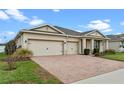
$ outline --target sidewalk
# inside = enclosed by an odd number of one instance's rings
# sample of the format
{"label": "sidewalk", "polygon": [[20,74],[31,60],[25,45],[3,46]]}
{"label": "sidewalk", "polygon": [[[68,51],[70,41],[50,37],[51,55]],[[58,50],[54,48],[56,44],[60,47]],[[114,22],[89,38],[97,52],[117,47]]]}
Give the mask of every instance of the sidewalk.
{"label": "sidewalk", "polygon": [[77,82],[72,83],[74,84],[124,84],[124,69],[122,69],[120,70],[114,71],[109,73],[97,76],[82,80],[81,80]]}

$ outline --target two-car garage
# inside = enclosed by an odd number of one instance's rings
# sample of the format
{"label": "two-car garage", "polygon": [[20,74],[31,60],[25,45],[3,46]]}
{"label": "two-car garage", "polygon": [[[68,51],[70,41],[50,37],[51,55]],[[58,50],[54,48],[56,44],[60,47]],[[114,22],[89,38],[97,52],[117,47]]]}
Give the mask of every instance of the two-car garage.
{"label": "two-car garage", "polygon": [[[32,51],[35,57],[36,56],[44,56],[53,55],[57,55],[72,54],[78,54],[78,42],[70,42],[64,43],[63,41],[59,41],[45,40],[40,40],[30,39],[28,42],[28,49]],[[65,46],[67,47],[65,48],[64,46]],[[65,45],[63,44],[67,44]]]}

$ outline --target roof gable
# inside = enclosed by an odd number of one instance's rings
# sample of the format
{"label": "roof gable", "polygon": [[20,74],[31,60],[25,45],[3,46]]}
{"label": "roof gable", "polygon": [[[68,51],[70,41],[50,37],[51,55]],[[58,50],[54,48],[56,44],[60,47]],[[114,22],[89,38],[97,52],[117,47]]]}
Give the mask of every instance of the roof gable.
{"label": "roof gable", "polygon": [[55,28],[55,27],[48,25],[42,25],[44,26],[40,26],[29,29],[29,30],[41,32],[50,33],[61,34],[65,34],[63,32],[58,29]]}
{"label": "roof gable", "polygon": [[87,32],[82,35],[87,36],[100,37],[105,37],[103,38],[107,37],[105,36],[100,32],[97,30],[94,30]]}

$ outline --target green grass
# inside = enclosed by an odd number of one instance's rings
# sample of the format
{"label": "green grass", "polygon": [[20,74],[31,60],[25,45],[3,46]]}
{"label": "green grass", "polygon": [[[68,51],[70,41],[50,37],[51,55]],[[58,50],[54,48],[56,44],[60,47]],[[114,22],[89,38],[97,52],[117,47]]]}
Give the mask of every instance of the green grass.
{"label": "green grass", "polygon": [[7,57],[4,53],[0,53],[0,59],[6,58]]}
{"label": "green grass", "polygon": [[[8,67],[6,62],[4,62],[0,61],[0,83],[3,84],[21,83],[24,84],[56,84],[61,83],[58,79],[39,66],[39,65],[32,61],[24,61],[16,62],[15,64],[17,68],[16,69],[11,71],[6,70],[4,70]],[[7,57],[5,56],[7,55],[1,54],[0,55],[0,59]]]}
{"label": "green grass", "polygon": [[124,53],[118,53],[114,54],[107,54],[102,57],[105,58],[113,60],[124,61]]}

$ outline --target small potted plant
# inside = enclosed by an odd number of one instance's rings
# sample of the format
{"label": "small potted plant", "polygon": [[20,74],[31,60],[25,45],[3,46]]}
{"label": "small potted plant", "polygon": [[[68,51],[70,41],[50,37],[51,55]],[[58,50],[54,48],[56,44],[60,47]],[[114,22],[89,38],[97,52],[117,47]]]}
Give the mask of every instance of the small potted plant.
{"label": "small potted plant", "polygon": [[84,49],[84,55],[89,55],[90,53],[90,49]]}
{"label": "small potted plant", "polygon": [[99,53],[99,48],[94,48],[93,53],[94,54]]}
{"label": "small potted plant", "polygon": [[93,51],[94,56],[100,56],[101,55],[99,51],[99,48],[95,48]]}

